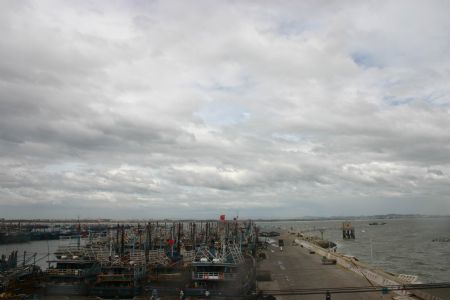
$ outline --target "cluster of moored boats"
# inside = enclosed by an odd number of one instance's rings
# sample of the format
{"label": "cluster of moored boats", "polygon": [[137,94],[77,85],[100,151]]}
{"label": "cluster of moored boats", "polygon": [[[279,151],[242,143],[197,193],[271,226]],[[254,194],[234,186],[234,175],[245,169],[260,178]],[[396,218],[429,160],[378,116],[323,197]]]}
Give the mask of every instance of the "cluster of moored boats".
{"label": "cluster of moored boats", "polygon": [[241,297],[251,290],[255,277],[255,261],[257,237],[256,228],[252,221],[223,221],[162,223],[149,223],[144,226],[114,226],[106,236],[82,239],[78,237],[73,243],[60,247],[48,261],[48,269],[41,270],[34,262],[36,258],[29,257],[28,261],[18,262],[18,252],[11,253],[8,257],[3,256],[0,261],[0,297],[12,297],[28,295],[93,296],[106,299],[115,298],[132,298],[139,295],[147,295],[154,298],[165,296],[198,298],[211,297]]}
{"label": "cluster of moored boats", "polygon": [[108,231],[108,225],[102,224],[90,224],[81,230],[80,231],[77,224],[53,224],[31,223],[26,223],[22,224],[21,222],[13,223],[5,223],[4,221],[0,223],[0,244],[23,243],[40,240],[56,240],[62,238],[69,238],[75,236],[87,237],[91,235],[101,236],[102,235],[106,235]]}

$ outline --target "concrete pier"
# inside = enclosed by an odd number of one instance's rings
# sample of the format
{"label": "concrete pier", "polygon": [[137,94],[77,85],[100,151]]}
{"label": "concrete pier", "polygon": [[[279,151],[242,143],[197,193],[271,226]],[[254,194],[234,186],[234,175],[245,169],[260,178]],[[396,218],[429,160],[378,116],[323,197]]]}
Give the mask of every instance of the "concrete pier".
{"label": "concrete pier", "polygon": [[[279,238],[284,240],[284,246],[281,252],[279,247],[273,246],[268,246],[266,252],[266,258],[258,263],[257,272],[262,273],[269,270],[272,281],[257,281],[257,289],[261,291],[274,290],[305,289],[340,288],[345,287],[366,287],[371,286],[371,283],[363,277],[338,265],[323,265],[320,256],[315,254],[310,254],[308,249],[297,245],[293,246],[294,237],[285,233]],[[391,293],[386,295],[379,292],[349,293],[331,294],[331,300],[382,299],[392,299],[398,295]],[[318,295],[276,295],[276,300],[288,300],[292,299],[313,300],[322,300],[326,299],[325,293]]]}

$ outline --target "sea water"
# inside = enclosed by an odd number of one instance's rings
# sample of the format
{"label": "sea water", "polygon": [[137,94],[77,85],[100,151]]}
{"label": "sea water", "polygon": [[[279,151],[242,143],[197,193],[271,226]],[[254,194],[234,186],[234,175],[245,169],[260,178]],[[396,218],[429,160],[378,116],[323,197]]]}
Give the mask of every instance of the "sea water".
{"label": "sea water", "polygon": [[[318,229],[324,228],[323,237],[337,244],[337,252],[357,257],[358,259],[382,270],[396,274],[403,274],[418,275],[418,281],[425,283],[438,282],[450,282],[450,242],[432,242],[437,238],[450,238],[450,217],[434,218],[416,218],[369,220],[350,220],[355,228],[356,240],[343,240],[341,228],[343,220],[264,222],[258,223],[263,229],[281,229],[299,231],[317,230],[309,234],[322,236]],[[385,225],[368,225],[373,222],[386,223]]]}
{"label": "sea water", "polygon": [[[343,220],[256,222],[262,230],[291,229],[297,232],[311,230],[317,230],[309,233],[320,236],[318,229],[325,228],[324,238],[336,243],[338,252],[356,257],[361,261],[395,274],[406,274],[417,275],[422,283],[441,282],[450,282],[450,242],[432,242],[437,238],[450,238],[450,216],[440,218],[415,218],[372,220],[350,220],[355,228],[356,240],[343,240],[341,228]],[[26,243],[0,245],[0,254],[9,255],[11,251],[18,250],[18,259],[20,264],[25,250],[27,258],[36,252],[36,264],[45,269],[48,265],[48,260],[55,259],[53,254],[60,245],[76,245],[77,240],[66,240],[35,241]],[[385,225],[368,225],[373,222],[385,222]]]}

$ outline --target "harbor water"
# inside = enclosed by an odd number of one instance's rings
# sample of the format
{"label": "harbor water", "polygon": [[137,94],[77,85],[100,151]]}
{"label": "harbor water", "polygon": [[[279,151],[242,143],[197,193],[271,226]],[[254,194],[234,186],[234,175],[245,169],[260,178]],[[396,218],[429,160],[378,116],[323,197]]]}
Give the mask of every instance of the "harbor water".
{"label": "harbor water", "polygon": [[[78,242],[77,239],[62,239],[58,240],[48,240],[32,241],[24,243],[20,243],[8,244],[0,245],[0,255],[3,254],[7,256],[13,251],[18,251],[18,261],[19,265],[23,261],[24,251],[25,253],[26,260],[30,259],[29,262],[32,263],[34,259],[29,258],[36,254],[36,265],[40,266],[43,269],[48,269],[48,260],[54,260],[55,258],[54,252],[61,246],[77,245]],[[85,239],[80,239],[80,245],[84,244]]]}
{"label": "harbor water", "polygon": [[[440,218],[415,218],[372,220],[350,220],[355,228],[356,239],[343,241],[341,232],[342,220],[294,221],[258,222],[262,230],[275,230],[280,229],[297,231],[309,231],[309,234],[320,235],[319,229],[324,229],[322,237],[337,244],[337,252],[357,257],[361,261],[365,262],[373,266],[395,274],[406,274],[417,275],[419,281],[424,283],[439,282],[450,282],[450,242],[441,242],[432,240],[450,238],[450,217]],[[77,244],[76,239],[68,240],[35,241],[24,243],[0,245],[0,254],[8,255],[11,251],[18,250],[19,263],[22,259],[25,250],[28,257],[37,252],[35,263],[45,269],[48,265],[47,261],[54,258],[53,254],[60,245]],[[373,222],[387,223],[383,225],[368,225]]]}
{"label": "harbor water", "polygon": [[[425,283],[438,282],[450,282],[450,242],[442,242],[432,241],[436,239],[450,239],[450,217],[441,218],[415,218],[372,220],[350,220],[355,228],[356,240],[342,240],[342,220],[312,221],[261,222],[258,224],[264,229],[281,229],[299,231],[307,231],[317,229],[308,233],[320,236],[318,229],[324,228],[323,237],[337,244],[337,252],[357,257],[357,259],[394,274],[409,274],[418,276],[418,281]],[[386,225],[368,225],[375,222]]]}

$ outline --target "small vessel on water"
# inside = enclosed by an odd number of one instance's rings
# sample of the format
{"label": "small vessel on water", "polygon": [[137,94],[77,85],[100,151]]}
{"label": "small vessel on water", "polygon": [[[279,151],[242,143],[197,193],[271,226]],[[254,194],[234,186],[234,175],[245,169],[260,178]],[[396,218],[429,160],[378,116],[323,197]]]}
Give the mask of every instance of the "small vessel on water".
{"label": "small vessel on water", "polygon": [[449,243],[450,241],[450,237],[439,237],[435,238],[431,241],[434,242],[445,243]]}
{"label": "small vessel on water", "polygon": [[372,222],[368,224],[372,226],[375,225],[384,225],[387,223],[383,222]]}

